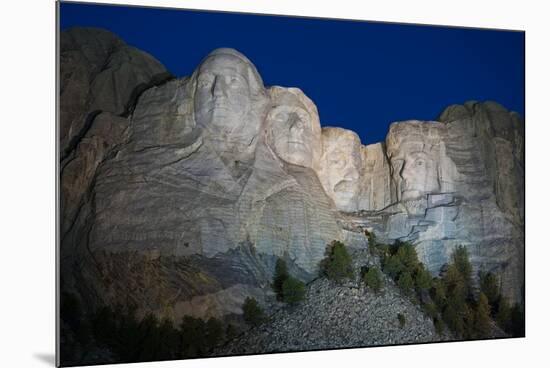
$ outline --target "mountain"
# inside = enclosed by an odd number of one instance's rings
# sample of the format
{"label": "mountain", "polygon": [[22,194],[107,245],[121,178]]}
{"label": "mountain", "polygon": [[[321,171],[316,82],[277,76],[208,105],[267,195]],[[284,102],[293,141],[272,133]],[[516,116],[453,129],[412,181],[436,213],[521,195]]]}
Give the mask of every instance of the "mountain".
{"label": "mountain", "polygon": [[61,32],[60,69],[60,185],[61,291],[75,295],[88,312],[103,306],[122,306],[143,316],[148,313],[178,321],[184,316],[239,318],[245,298],[252,296],[268,309],[276,304],[271,285],[276,259],[284,258],[292,275],[308,283],[316,278],[328,243],[336,239],[355,249],[366,249],[364,230],[373,231],[383,242],[408,241],[414,244],[422,262],[435,277],[445,267],[453,250],[461,244],[467,248],[475,273],[488,270],[500,276],[502,293],[512,302],[522,300],[524,275],[524,123],[520,116],[493,102],[472,102],[448,107],[436,121],[409,121],[392,123],[385,142],[364,146],[355,132],[335,127],[322,127],[316,106],[299,88],[265,87],[259,72],[248,58],[232,48],[213,50],[189,77],[175,78],[150,55],[128,45],[108,31],[77,27]]}

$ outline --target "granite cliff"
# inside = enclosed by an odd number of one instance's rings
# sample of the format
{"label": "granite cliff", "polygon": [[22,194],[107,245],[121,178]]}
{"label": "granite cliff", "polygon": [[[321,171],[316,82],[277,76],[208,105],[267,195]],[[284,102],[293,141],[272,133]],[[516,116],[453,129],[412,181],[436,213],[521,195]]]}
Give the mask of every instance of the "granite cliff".
{"label": "granite cliff", "polygon": [[364,146],[356,133],[340,128],[322,127],[316,106],[299,88],[265,87],[258,70],[247,57],[232,49],[213,50],[189,77],[175,78],[153,57],[128,45],[108,31],[75,28],[61,33],[60,138],[60,187],[61,289],[78,294],[88,307],[119,304],[179,320],[183,315],[229,317],[240,314],[244,298],[253,296],[268,308],[274,299],[270,285],[277,256],[285,259],[292,274],[306,282],[315,278],[327,244],[335,238],[357,248],[365,247],[363,230],[374,230],[382,240],[411,240],[428,269],[437,275],[456,245],[466,245],[475,270],[490,270],[501,276],[503,292],[512,300],[520,300],[523,286],[524,210],[524,123],[519,116],[492,102],[472,102],[448,107],[435,122],[409,121],[392,124],[385,142]]}

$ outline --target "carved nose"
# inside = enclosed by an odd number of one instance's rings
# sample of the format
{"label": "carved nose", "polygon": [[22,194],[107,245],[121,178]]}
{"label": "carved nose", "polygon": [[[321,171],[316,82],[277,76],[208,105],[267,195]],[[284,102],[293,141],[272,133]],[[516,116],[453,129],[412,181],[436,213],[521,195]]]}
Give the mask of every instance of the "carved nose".
{"label": "carved nose", "polygon": [[347,170],[346,171],[344,175],[344,179],[347,180],[355,180],[359,178],[357,171],[351,168]]}
{"label": "carved nose", "polygon": [[218,76],[216,77],[215,77],[212,88],[212,95],[216,97],[219,97],[224,95],[223,80],[223,78],[221,78]]}

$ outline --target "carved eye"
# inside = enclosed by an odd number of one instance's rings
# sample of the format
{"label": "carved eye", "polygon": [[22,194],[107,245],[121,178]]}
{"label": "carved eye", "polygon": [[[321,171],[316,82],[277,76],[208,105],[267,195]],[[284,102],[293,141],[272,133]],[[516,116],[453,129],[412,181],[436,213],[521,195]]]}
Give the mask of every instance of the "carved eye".
{"label": "carved eye", "polygon": [[228,85],[232,88],[240,88],[244,85],[243,80],[236,76],[230,76],[227,80]]}
{"label": "carved eye", "polygon": [[213,79],[211,77],[205,76],[200,76],[198,80],[198,87],[200,88],[204,88],[209,87],[212,83]]}
{"label": "carved eye", "polygon": [[280,112],[279,112],[275,115],[275,119],[279,121],[287,121],[288,119],[288,113],[283,111],[282,111]]}
{"label": "carved eye", "polygon": [[342,159],[331,159],[330,162],[329,162],[332,167],[337,169],[345,167],[346,163],[346,161]]}

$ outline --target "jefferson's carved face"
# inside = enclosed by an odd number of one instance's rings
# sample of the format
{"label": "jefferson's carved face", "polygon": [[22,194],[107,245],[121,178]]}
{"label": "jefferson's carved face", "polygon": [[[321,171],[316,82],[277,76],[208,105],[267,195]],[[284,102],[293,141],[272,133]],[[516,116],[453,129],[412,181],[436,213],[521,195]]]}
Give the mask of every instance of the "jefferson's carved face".
{"label": "jefferson's carved face", "polygon": [[301,90],[294,88],[286,88],[275,86],[270,89],[270,93],[272,104],[272,109],[267,116],[268,126],[268,143],[277,155],[283,160],[289,163],[311,168],[318,165],[321,148],[321,129],[317,110],[314,104],[305,96]]}
{"label": "jefferson's carved face", "polygon": [[357,206],[357,199],[360,189],[361,157],[360,148],[361,146],[359,138],[354,134],[343,129],[327,128],[323,132],[322,183],[327,193],[334,201],[337,207],[342,210],[351,211],[356,210]]}
{"label": "jefferson's carved face", "polygon": [[409,152],[402,150],[402,154],[391,158],[393,177],[397,186],[397,190],[398,200],[409,200],[416,199],[427,193],[438,192],[440,188],[437,159],[434,152],[415,151]]}
{"label": "jefferson's carved face", "polygon": [[239,128],[244,122],[245,118],[251,107],[251,100],[250,83],[246,64],[236,56],[224,54],[219,54],[207,58],[200,67],[198,75],[194,102],[195,117],[198,124],[218,132],[228,134]]}
{"label": "jefferson's carved face", "polygon": [[272,137],[272,144],[276,154],[282,159],[290,163],[307,167],[312,167],[313,151],[313,134],[311,126],[311,119],[308,113],[305,109],[294,106],[278,106],[269,113],[268,118],[270,125]]}

